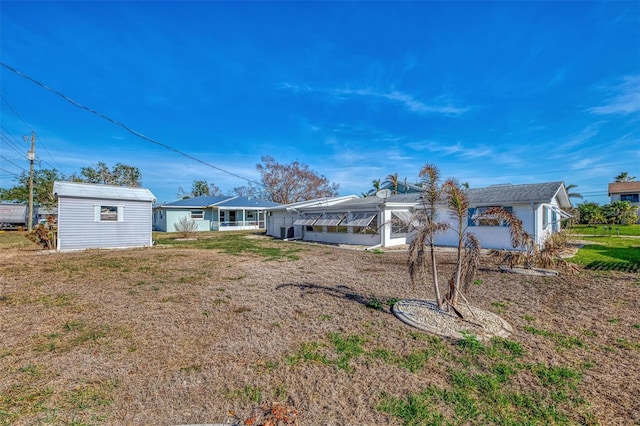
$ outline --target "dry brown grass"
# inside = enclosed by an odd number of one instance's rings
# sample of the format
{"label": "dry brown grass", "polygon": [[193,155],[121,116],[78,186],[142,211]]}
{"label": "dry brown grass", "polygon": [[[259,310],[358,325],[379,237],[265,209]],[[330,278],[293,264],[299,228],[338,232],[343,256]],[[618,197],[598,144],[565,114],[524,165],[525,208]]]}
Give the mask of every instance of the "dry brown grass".
{"label": "dry brown grass", "polygon": [[[95,424],[116,425],[214,423],[251,418],[262,401],[276,401],[298,411],[303,425],[372,425],[401,424],[400,420],[378,410],[382,394],[403,397],[431,385],[447,387],[450,368],[459,368],[454,342],[431,340],[394,318],[384,301],[395,298],[430,297],[430,289],[411,290],[404,252],[374,253],[313,245],[266,241],[262,243],[302,249],[294,261],[266,261],[256,254],[232,255],[215,250],[163,247],[118,251],[92,251],[44,255],[30,248],[6,248],[0,256],[0,424]],[[533,277],[499,273],[495,265],[484,263],[477,276],[483,283],[468,296],[476,307],[500,313],[516,330],[511,339],[525,348],[524,363],[578,368],[584,373],[577,390],[586,404],[567,413],[573,422],[588,421],[604,424],[637,424],[640,420],[640,381],[639,276],[628,273],[588,271],[557,277]],[[400,356],[417,352],[436,342],[440,352],[415,371],[364,354],[348,359],[348,368],[303,358],[303,349],[314,344],[318,352],[335,359],[329,336],[358,336],[366,341],[365,348],[392,351]],[[450,275],[454,260],[441,258],[442,274]],[[526,375],[520,378],[523,390],[538,386]]]}

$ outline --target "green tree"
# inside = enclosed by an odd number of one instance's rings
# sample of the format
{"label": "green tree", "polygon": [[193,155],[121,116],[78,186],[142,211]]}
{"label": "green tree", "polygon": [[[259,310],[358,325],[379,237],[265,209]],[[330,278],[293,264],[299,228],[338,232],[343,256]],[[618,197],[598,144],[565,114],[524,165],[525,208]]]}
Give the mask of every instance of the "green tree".
{"label": "green tree", "polygon": [[118,163],[111,169],[103,162],[99,162],[93,167],[83,167],[79,175],[73,174],[70,178],[71,181],[120,186],[137,187],[141,187],[141,174],[138,168],[120,163]]}
{"label": "green tree", "polygon": [[601,210],[606,222],[610,224],[618,224],[627,225],[635,223],[638,219],[638,207],[633,205],[628,201],[614,201],[616,202],[603,206]]}
{"label": "green tree", "polygon": [[396,194],[398,193],[398,189],[399,181],[398,174],[397,172],[393,174],[389,174],[383,183],[384,184],[389,184],[392,189],[392,194]]}
{"label": "green tree", "polygon": [[334,197],[338,195],[339,184],[331,183],[326,177],[310,169],[306,164],[295,161],[289,164],[285,164],[277,163],[273,157],[269,156],[262,156],[262,164],[255,165],[257,170],[261,176],[261,184],[263,188],[265,197],[271,201],[279,203],[286,204],[318,198],[329,197]]}
{"label": "green tree", "polygon": [[197,197],[202,196],[218,196],[222,195],[221,189],[213,183],[209,183],[205,180],[194,180],[192,184],[191,192],[187,193],[181,186],[177,195],[178,198],[185,199]]}
{"label": "green tree", "polygon": [[633,176],[629,176],[628,172],[621,172],[619,175],[614,178],[615,180],[615,182],[628,182],[632,181],[637,177]]}
{"label": "green tree", "polygon": [[[34,192],[33,196],[34,204],[43,206],[49,208],[55,206],[56,202],[53,193],[53,185],[55,181],[61,181],[65,180],[65,176],[61,174],[55,169],[39,169],[34,171],[34,175],[33,184]],[[9,201],[28,202],[29,196],[29,173],[24,172],[17,178],[17,184],[10,188],[0,188],[0,199]]]}
{"label": "green tree", "polygon": [[372,182],[373,188],[366,194],[369,195],[374,195],[381,189],[382,185],[382,180],[380,179],[373,179]]}
{"label": "green tree", "polygon": [[578,205],[579,218],[580,224],[592,224],[605,223],[606,221],[605,217],[603,216],[601,207],[597,203],[593,202],[589,202]]}

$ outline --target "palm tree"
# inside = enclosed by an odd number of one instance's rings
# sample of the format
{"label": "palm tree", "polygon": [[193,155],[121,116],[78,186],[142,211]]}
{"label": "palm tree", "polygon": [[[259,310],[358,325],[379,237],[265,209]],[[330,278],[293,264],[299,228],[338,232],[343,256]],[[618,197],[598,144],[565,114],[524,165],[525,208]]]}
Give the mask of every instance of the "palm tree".
{"label": "palm tree", "polygon": [[633,176],[629,176],[628,172],[621,172],[619,175],[614,178],[615,180],[615,182],[628,182],[632,181],[637,177]]}
{"label": "palm tree", "polygon": [[384,184],[390,184],[392,188],[392,193],[397,195],[398,191],[398,185],[399,181],[398,178],[398,174],[397,172],[393,174],[389,174],[384,182]]}
{"label": "palm tree", "polygon": [[572,184],[570,184],[566,186],[566,190],[569,198],[577,198],[582,199],[583,197],[580,193],[574,192],[570,192],[572,189],[577,188],[578,185]]}
{"label": "palm tree", "polygon": [[[456,223],[456,227],[452,228],[457,234],[458,240],[456,266],[454,276],[449,280],[450,287],[446,300],[452,307],[456,307],[462,276],[465,243],[467,235],[465,221],[469,205],[468,197],[464,190],[455,179],[450,178],[445,181],[444,186],[446,197],[446,204],[452,218]],[[468,247],[472,247],[471,243]]]}
{"label": "palm tree", "polygon": [[381,184],[381,179],[375,179],[372,181],[373,189],[371,192],[374,194],[378,192],[381,188],[382,182]]}
{"label": "palm tree", "polygon": [[422,280],[426,282],[426,270],[428,262],[425,252],[426,245],[429,245],[432,279],[435,298],[439,310],[443,310],[443,300],[440,294],[436,263],[434,238],[436,233],[445,231],[447,229],[446,224],[436,222],[436,208],[442,198],[442,187],[439,181],[440,172],[436,165],[429,164],[425,164],[419,174],[424,180],[422,197],[423,209],[416,214],[415,217],[419,224],[418,231],[409,248],[409,272],[412,283],[415,286],[416,281]]}

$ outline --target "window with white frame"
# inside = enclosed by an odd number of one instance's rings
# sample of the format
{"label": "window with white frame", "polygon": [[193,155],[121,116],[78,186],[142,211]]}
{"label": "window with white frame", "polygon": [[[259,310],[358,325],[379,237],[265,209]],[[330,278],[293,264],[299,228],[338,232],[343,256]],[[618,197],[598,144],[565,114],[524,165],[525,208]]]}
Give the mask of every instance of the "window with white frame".
{"label": "window with white frame", "polygon": [[412,214],[408,211],[392,211],[391,218],[391,232],[393,236],[403,236],[407,234],[409,230],[411,224]]}
{"label": "window with white frame", "polygon": [[501,208],[506,211],[512,212],[512,207],[506,206],[489,206],[483,207],[469,208],[467,212],[468,216],[468,226],[501,227],[505,227],[509,225],[506,222],[492,215],[487,215],[486,213],[489,209],[496,208]]}
{"label": "window with white frame", "polygon": [[124,206],[104,205],[94,205],[94,222],[122,222],[124,218]]}
{"label": "window with white frame", "polygon": [[204,218],[204,211],[202,210],[191,210],[190,213],[190,219],[193,220],[203,220]]}

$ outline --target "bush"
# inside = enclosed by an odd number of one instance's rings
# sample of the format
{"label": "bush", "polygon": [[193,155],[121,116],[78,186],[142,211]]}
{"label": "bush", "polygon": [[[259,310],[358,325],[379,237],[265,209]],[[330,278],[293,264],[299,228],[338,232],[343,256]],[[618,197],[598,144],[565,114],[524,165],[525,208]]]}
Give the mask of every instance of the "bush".
{"label": "bush", "polygon": [[198,225],[195,221],[191,220],[186,217],[181,217],[179,221],[174,225],[176,231],[180,233],[182,238],[188,238],[193,237],[195,233],[198,229]]}

